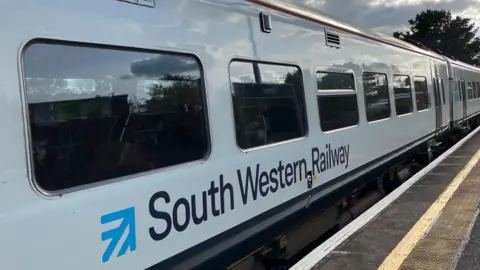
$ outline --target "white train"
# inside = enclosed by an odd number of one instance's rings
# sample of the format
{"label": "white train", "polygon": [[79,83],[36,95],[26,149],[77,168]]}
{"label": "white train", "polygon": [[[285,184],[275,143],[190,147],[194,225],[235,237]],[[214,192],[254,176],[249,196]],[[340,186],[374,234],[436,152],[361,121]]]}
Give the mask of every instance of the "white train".
{"label": "white train", "polygon": [[[287,257],[313,240],[315,235],[341,225],[343,216],[339,209],[350,203],[353,191],[372,182],[382,188],[391,179],[398,180],[414,160],[427,159],[430,147],[446,142],[459,130],[477,125],[480,108],[480,69],[393,38],[346,24],[287,1],[195,0],[81,0],[28,0],[18,1],[0,0],[0,22],[4,29],[0,43],[0,117],[5,125],[0,133],[2,156],[0,166],[0,269],[130,269],[247,268],[271,257]],[[302,235],[290,236],[301,224]],[[271,255],[271,250],[284,252],[282,256]],[[322,212],[322,219],[311,219]]]}

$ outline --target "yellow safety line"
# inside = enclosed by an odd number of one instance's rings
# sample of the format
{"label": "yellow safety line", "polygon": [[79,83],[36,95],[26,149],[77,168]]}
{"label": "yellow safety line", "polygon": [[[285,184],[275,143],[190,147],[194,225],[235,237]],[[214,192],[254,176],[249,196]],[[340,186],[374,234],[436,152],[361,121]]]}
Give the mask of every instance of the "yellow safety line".
{"label": "yellow safety line", "polygon": [[420,240],[438,217],[449,200],[462,182],[480,159],[480,148],[465,166],[457,175],[437,199],[404,237],[386,258],[378,269],[384,270],[385,269],[399,269],[402,264]]}

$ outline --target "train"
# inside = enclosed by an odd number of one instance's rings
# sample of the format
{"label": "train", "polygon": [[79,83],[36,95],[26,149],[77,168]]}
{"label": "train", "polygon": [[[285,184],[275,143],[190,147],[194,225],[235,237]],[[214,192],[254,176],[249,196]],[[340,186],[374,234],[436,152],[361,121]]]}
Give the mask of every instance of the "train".
{"label": "train", "polygon": [[[436,150],[452,144],[458,137],[479,124],[480,102],[480,69],[424,47],[335,19],[319,10],[307,6],[305,1],[271,0],[84,0],[0,1],[0,22],[4,27],[0,48],[0,115],[5,126],[0,133],[3,160],[0,164],[0,269],[35,269],[40,266],[52,269],[273,269],[336,228],[343,226],[360,211],[392,190],[434,158]],[[366,190],[374,190],[373,195],[361,196]]]}

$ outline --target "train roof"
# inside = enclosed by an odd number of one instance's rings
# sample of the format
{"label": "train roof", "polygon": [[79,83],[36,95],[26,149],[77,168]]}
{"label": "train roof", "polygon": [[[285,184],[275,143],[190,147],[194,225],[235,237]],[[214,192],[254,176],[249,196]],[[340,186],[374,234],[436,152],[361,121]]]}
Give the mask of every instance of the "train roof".
{"label": "train roof", "polygon": [[455,65],[472,70],[477,71],[475,72],[480,72],[480,68],[460,61],[455,59],[452,59],[448,57],[446,57],[451,64]]}
{"label": "train roof", "polygon": [[371,30],[355,26],[347,22],[326,14],[325,12],[318,8],[307,5],[298,0],[294,1],[288,0],[248,0],[249,2],[264,6],[293,16],[311,21],[315,23],[322,24],[334,29],[345,32],[395,47],[417,53],[445,61],[444,55],[435,52],[412,44],[388,35]]}

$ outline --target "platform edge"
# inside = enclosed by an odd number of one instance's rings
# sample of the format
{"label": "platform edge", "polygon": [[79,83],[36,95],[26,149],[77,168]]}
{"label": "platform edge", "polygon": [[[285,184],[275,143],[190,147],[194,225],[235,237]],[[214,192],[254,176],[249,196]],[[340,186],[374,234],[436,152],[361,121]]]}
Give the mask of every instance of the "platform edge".
{"label": "platform edge", "polygon": [[413,185],[455,151],[459,148],[480,131],[480,126],[475,129],[428,165],[410,178],[400,186],[369,209],[334,235],[320,245],[295,264],[288,270],[307,270],[312,268],[334,249],[378,215],[382,211],[399,197]]}

